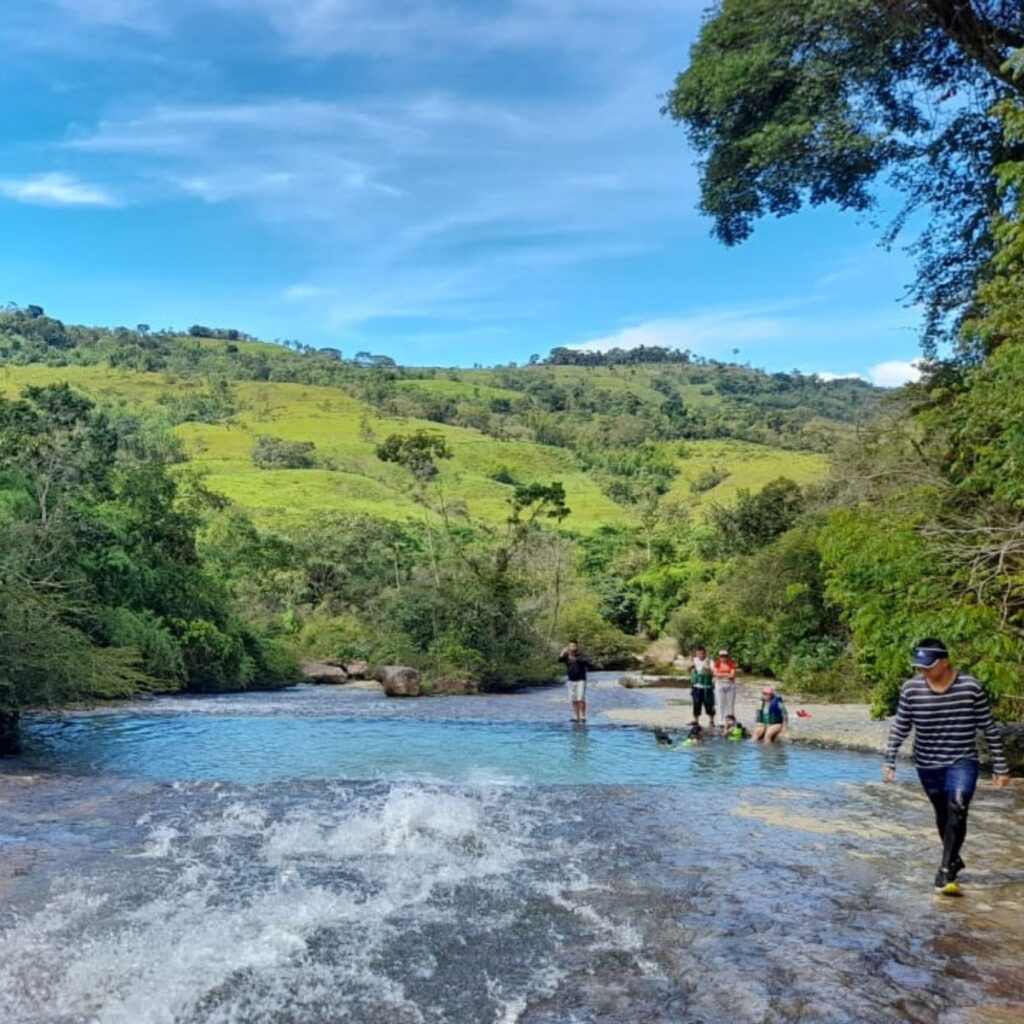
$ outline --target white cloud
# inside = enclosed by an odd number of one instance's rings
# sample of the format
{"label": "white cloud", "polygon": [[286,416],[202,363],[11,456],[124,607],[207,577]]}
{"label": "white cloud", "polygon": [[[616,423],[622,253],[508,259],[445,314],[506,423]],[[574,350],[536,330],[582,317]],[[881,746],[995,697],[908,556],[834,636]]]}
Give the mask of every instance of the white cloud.
{"label": "white cloud", "polygon": [[813,375],[818,377],[821,381],[829,382],[837,380],[850,379],[865,379],[863,374],[853,372],[847,373],[824,371],[813,371]]}
{"label": "white cloud", "polygon": [[247,198],[283,192],[292,186],[294,180],[292,175],[282,172],[247,173],[243,170],[236,170],[218,174],[198,174],[175,179],[182,191],[199,198],[208,203],[217,203],[240,198]]}
{"label": "white cloud", "polygon": [[501,5],[431,0],[318,0],[297,4],[292,0],[212,0],[218,7],[264,20],[294,51],[319,55],[354,53],[381,55],[412,54],[416,59],[435,58],[451,59],[452,52],[488,53],[493,51],[535,48],[626,54],[648,35],[647,25],[659,19],[677,19],[681,8],[696,12],[705,5],[702,0],[507,0]]}
{"label": "white cloud", "polygon": [[19,178],[0,178],[0,195],[23,203],[48,206],[76,206],[115,207],[123,204],[106,188],[81,181],[74,176],[63,172],[50,172]]}
{"label": "white cloud", "polygon": [[892,360],[879,363],[871,367],[868,372],[868,378],[875,384],[881,387],[892,388],[899,387],[907,383],[919,380],[921,376],[921,371],[916,363],[907,361]]}
{"label": "white cloud", "polygon": [[606,351],[613,348],[631,349],[642,345],[681,348],[703,353],[729,346],[738,347],[740,343],[777,339],[786,335],[785,319],[747,310],[723,310],[699,313],[690,316],[652,320],[624,328],[612,334],[587,340],[570,346],[575,349],[594,351]]}

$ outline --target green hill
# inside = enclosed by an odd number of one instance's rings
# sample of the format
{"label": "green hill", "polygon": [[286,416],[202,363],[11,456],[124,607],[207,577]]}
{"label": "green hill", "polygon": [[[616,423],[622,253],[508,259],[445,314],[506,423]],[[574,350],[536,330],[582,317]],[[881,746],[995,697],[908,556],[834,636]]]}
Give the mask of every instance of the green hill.
{"label": "green hill", "polygon": [[[444,437],[454,456],[440,465],[434,490],[451,510],[498,523],[507,516],[507,501],[513,484],[561,480],[571,511],[564,528],[581,533],[637,521],[638,509],[656,502],[699,508],[730,500],[739,488],[758,489],[779,475],[807,484],[823,475],[827,451],[840,433],[875,406],[880,392],[859,381],[826,382],[796,374],[767,374],[744,367],[702,361],[686,354],[649,350],[647,363],[628,353],[604,357],[556,350],[544,364],[483,369],[400,368],[384,357],[363,355],[351,362],[330,350],[295,349],[253,341],[238,332],[195,327],[191,335],[67,326],[31,307],[0,314],[0,391],[12,397],[28,386],[65,381],[107,407],[159,416],[183,441],[190,465],[202,471],[207,486],[243,506],[268,526],[288,526],[329,511],[356,511],[394,519],[425,515],[404,469],[378,460],[375,446],[391,433],[428,429]],[[260,436],[315,444],[314,468],[257,468],[250,455]]]}

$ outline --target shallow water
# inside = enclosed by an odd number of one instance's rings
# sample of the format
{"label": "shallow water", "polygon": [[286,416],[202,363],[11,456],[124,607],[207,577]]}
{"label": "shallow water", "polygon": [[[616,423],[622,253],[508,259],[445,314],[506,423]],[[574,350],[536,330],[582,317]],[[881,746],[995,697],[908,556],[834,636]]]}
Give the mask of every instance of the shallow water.
{"label": "shallow water", "polygon": [[152,701],[115,712],[36,720],[29,755],[0,776],[0,894],[0,1005],[9,1024],[335,1024],[674,1022],[942,1022],[1016,1019],[1024,987],[1020,959],[1024,818],[1017,793],[980,792],[968,844],[968,897],[940,902],[927,890],[937,851],[923,801],[912,785],[882,787],[874,758],[794,748],[770,749],[716,742],[697,749],[663,750],[644,731],[601,725],[601,706],[658,699],[598,686],[591,693],[592,725],[583,731],[568,724],[564,692],[542,691],[497,698],[389,701],[369,691],[303,688],[284,694]]}

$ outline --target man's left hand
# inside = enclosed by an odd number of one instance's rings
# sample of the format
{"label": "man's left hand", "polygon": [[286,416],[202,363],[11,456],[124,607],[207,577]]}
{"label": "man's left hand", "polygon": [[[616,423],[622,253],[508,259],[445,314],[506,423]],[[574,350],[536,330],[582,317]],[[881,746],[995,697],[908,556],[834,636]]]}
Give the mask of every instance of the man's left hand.
{"label": "man's left hand", "polygon": [[1005,788],[1009,786],[1012,777],[1008,774],[997,774],[993,776],[995,784],[998,788]]}

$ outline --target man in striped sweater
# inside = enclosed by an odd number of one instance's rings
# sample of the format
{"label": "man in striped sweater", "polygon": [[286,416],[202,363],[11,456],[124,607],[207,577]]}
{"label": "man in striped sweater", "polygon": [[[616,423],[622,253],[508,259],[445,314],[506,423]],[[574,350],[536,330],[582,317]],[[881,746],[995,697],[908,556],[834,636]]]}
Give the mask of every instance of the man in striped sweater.
{"label": "man in striped sweater", "polygon": [[914,728],[913,759],[922,785],[934,808],[937,826],[943,845],[941,865],[934,881],[938,891],[957,893],[956,875],[965,867],[959,853],[966,835],[968,808],[976,787],[979,770],[976,736],[979,730],[985,734],[992,757],[996,785],[1008,786],[1009,776],[1000,733],[992,717],[988,699],[978,680],[951,665],[945,643],[934,638],[925,638],[914,648],[911,664],[919,673],[903,684],[896,716],[890,729],[883,772],[886,783],[894,781],[898,748]]}

